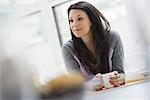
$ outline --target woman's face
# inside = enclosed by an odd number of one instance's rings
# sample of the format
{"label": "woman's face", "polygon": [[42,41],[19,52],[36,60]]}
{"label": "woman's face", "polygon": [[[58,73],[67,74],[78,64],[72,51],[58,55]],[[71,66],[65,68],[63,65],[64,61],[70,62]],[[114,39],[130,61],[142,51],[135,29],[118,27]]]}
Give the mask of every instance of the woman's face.
{"label": "woman's face", "polygon": [[69,24],[72,31],[74,35],[78,38],[83,38],[85,36],[89,35],[91,32],[90,31],[92,23],[91,22],[88,16],[83,10],[77,9],[72,9],[69,14]]}

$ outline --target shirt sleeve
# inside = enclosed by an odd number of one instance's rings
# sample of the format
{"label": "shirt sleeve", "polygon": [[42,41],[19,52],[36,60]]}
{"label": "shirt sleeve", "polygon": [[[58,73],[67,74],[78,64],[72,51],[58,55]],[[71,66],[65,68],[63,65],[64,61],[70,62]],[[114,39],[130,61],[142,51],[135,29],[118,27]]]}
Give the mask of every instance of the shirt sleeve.
{"label": "shirt sleeve", "polygon": [[77,62],[74,57],[75,53],[74,52],[73,45],[69,44],[71,43],[67,43],[62,46],[62,51],[65,64],[68,71],[69,72],[75,71],[79,71],[79,66]]}
{"label": "shirt sleeve", "polygon": [[123,69],[124,61],[124,54],[123,45],[120,37],[119,34],[115,34],[115,38],[116,42],[115,40],[114,50],[112,58],[112,70],[114,71],[118,71],[120,73],[124,73],[124,67]]}

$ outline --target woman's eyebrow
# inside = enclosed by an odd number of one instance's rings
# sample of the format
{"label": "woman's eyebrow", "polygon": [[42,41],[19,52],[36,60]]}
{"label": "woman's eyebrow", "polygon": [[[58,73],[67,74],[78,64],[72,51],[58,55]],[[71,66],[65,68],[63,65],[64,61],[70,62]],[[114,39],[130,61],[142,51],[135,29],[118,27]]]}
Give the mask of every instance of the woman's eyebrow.
{"label": "woman's eyebrow", "polygon": [[[75,16],[75,17],[79,17],[83,15],[79,14]],[[73,18],[73,17],[69,17],[70,19]]]}
{"label": "woman's eyebrow", "polygon": [[81,16],[81,14],[80,14],[75,17],[77,17]]}

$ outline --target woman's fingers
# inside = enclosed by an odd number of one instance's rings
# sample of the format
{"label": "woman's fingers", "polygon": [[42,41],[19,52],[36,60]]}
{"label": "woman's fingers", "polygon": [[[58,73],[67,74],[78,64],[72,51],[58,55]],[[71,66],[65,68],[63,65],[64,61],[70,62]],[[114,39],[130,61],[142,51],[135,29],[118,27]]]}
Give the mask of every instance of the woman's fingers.
{"label": "woman's fingers", "polygon": [[117,74],[110,77],[110,83],[115,86],[119,86],[123,84],[124,82],[125,84],[125,79],[124,75],[120,74]]}
{"label": "woman's fingers", "polygon": [[98,91],[103,89],[104,87],[102,84],[100,85],[95,86],[95,90]]}
{"label": "woman's fingers", "polygon": [[115,86],[120,86],[122,81],[123,80],[119,77],[119,78],[112,79],[111,78],[110,83]]}
{"label": "woman's fingers", "polygon": [[103,83],[102,76],[99,72],[98,74],[96,74],[92,80],[92,81],[95,85],[95,90],[97,91],[98,90],[102,90],[103,86]]}
{"label": "woman's fingers", "polygon": [[97,74],[96,74],[94,78],[101,78],[103,76],[99,73]]}

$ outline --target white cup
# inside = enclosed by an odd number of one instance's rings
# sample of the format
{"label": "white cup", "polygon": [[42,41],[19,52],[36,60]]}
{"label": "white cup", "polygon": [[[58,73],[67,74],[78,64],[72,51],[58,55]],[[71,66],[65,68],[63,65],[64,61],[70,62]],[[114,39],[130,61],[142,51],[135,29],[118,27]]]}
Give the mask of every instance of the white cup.
{"label": "white cup", "polygon": [[111,73],[107,73],[102,75],[102,77],[104,88],[108,88],[106,89],[114,87],[110,82],[110,77],[113,73],[112,71]]}

